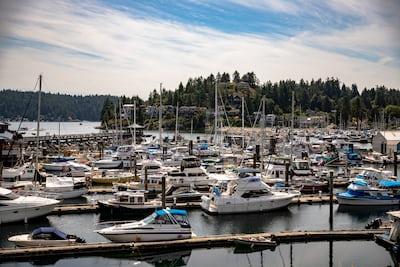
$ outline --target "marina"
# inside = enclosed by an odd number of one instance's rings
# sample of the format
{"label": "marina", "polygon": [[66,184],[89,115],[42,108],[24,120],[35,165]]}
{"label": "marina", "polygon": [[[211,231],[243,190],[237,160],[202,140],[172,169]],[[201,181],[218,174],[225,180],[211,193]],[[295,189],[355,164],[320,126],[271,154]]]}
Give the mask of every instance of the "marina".
{"label": "marina", "polygon": [[400,4],[397,0],[378,1],[296,1],[278,0],[168,1],[158,0],[114,1],[23,0],[0,2],[0,167],[0,266],[13,267],[48,266],[145,267],[265,266],[400,267],[400,64],[399,16]]}

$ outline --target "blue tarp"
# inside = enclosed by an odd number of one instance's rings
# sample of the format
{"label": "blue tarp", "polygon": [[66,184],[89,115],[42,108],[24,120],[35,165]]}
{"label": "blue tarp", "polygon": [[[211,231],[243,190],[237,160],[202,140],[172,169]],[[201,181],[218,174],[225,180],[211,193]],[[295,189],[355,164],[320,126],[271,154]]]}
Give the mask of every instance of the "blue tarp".
{"label": "blue tarp", "polygon": [[32,232],[32,236],[38,235],[44,233],[49,233],[49,234],[53,233],[59,237],[65,240],[67,240],[67,234],[64,233],[57,229],[53,227],[41,227],[36,229]]}
{"label": "blue tarp", "polygon": [[379,185],[382,187],[389,188],[396,188],[400,187],[400,181],[388,180],[383,180],[383,179],[379,181]]}
{"label": "blue tarp", "polygon": [[[187,216],[187,214],[186,210],[170,209],[168,210],[167,211],[172,215],[178,215]],[[165,209],[161,209],[156,211],[155,211],[158,216],[163,216],[167,213],[166,210]]]}
{"label": "blue tarp", "polygon": [[198,149],[201,150],[208,150],[209,147],[207,143],[202,143],[198,145]]}
{"label": "blue tarp", "polygon": [[353,181],[353,184],[361,186],[367,186],[368,184],[365,180],[359,179],[355,179],[357,180]]}

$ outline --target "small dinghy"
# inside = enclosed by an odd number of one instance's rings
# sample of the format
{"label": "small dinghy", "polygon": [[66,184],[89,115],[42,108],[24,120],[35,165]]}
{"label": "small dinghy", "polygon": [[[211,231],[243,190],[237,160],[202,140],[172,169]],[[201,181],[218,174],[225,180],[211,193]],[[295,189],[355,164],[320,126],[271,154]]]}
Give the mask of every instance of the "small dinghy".
{"label": "small dinghy", "polygon": [[86,241],[74,235],[70,235],[63,232],[53,227],[41,227],[34,230],[31,234],[27,234],[17,235],[13,236],[8,239],[9,241],[14,243],[18,246],[25,247],[35,247],[56,246],[62,246],[75,245],[80,243],[84,243]]}
{"label": "small dinghy", "polygon": [[234,239],[234,241],[237,246],[246,246],[251,248],[256,247],[276,247],[277,245],[277,243],[268,238],[262,237],[239,237]]}

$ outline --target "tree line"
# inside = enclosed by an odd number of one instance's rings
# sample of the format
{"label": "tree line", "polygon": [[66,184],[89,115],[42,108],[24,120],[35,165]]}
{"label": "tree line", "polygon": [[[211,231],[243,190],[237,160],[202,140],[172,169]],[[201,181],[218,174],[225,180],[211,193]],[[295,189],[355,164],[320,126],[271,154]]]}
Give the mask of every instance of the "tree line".
{"label": "tree line", "polygon": [[[194,130],[203,130],[207,126],[213,125],[213,118],[215,95],[215,87],[218,86],[219,98],[219,105],[223,103],[228,115],[231,125],[240,126],[240,119],[241,99],[244,98],[246,111],[246,126],[250,126],[254,117],[260,106],[261,98],[265,99],[266,113],[284,116],[291,112],[292,92],[294,92],[295,106],[295,114],[309,116],[315,114],[324,114],[329,116],[332,122],[342,122],[345,126],[356,125],[362,122],[372,124],[383,119],[388,121],[394,118],[400,118],[400,93],[398,89],[381,86],[359,89],[356,84],[346,85],[337,78],[333,77],[308,81],[302,79],[298,82],[290,79],[277,82],[260,82],[254,72],[248,72],[242,75],[236,70],[232,75],[226,72],[191,78],[185,82],[180,82],[174,90],[162,89],[162,102],[164,106],[198,107],[199,109],[191,113],[184,112],[178,121],[182,129],[188,130],[193,125]],[[101,120],[103,125],[111,126],[122,104],[137,102],[137,123],[155,128],[158,116],[150,115],[149,107],[158,108],[160,100],[160,90],[154,89],[149,95],[147,101],[136,96],[130,97],[124,96],[120,97],[100,95],[82,96],[46,93],[42,94],[42,119],[47,120],[64,120],[73,119],[97,121]],[[11,90],[2,90],[0,94],[0,118],[14,118],[21,117],[25,111],[27,120],[36,120],[37,93]],[[164,128],[173,129],[175,112],[164,112],[165,120]]]}

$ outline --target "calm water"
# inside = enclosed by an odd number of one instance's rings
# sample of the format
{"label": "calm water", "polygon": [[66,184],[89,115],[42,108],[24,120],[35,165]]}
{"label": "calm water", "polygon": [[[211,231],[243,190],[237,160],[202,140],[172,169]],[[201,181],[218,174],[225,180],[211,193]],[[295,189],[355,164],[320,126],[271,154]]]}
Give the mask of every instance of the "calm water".
{"label": "calm water", "polygon": [[[198,235],[206,235],[236,233],[274,232],[286,230],[307,230],[328,229],[329,205],[295,205],[283,210],[259,214],[213,216],[207,215],[199,210],[189,211],[189,218],[194,232]],[[201,249],[186,252],[182,255],[167,255],[163,257],[140,259],[125,256],[120,258],[100,257],[87,257],[60,259],[56,262],[57,266],[70,266],[75,264],[81,266],[93,265],[110,266],[181,266],[180,263],[187,262],[188,266],[261,266],[261,260],[265,266],[290,266],[290,245],[281,245],[274,251],[264,251],[261,258],[261,253],[257,252],[245,254],[239,254],[231,248],[214,249],[206,250]],[[9,247],[13,245],[6,241],[8,237],[16,234],[28,232],[39,226],[54,226],[65,232],[76,234],[84,238],[89,242],[106,241],[103,237],[93,232],[101,218],[99,214],[85,214],[79,215],[49,216],[38,221],[33,221],[28,225],[21,224],[3,225],[0,229],[0,247]],[[333,242],[333,266],[394,266],[390,254],[372,241],[354,241],[350,242]],[[389,209],[381,208],[340,208],[335,204],[334,209],[334,229],[362,229],[366,223],[377,217],[386,217],[385,213]],[[293,266],[329,266],[329,242],[305,243],[299,243],[293,244],[292,258]],[[33,263],[8,263],[4,266],[29,266]]]}
{"label": "calm water", "polygon": [[[10,263],[6,263],[2,266],[30,266],[37,265],[72,266],[184,266],[236,266],[302,266],[306,267],[313,266],[338,266],[343,267],[347,266],[351,267],[360,266],[368,267],[385,266],[395,266],[389,253],[372,241],[367,242],[353,241],[351,242],[332,242],[332,252],[330,255],[329,242],[298,243],[292,244],[283,244],[279,246],[273,251],[267,250],[249,253],[240,253],[232,248],[204,249],[199,249],[166,254],[160,254],[156,256],[141,258],[136,258],[132,256],[116,257],[107,256],[103,257],[87,257],[56,259],[48,259],[45,261]],[[374,256],[370,256],[372,252]]]}

